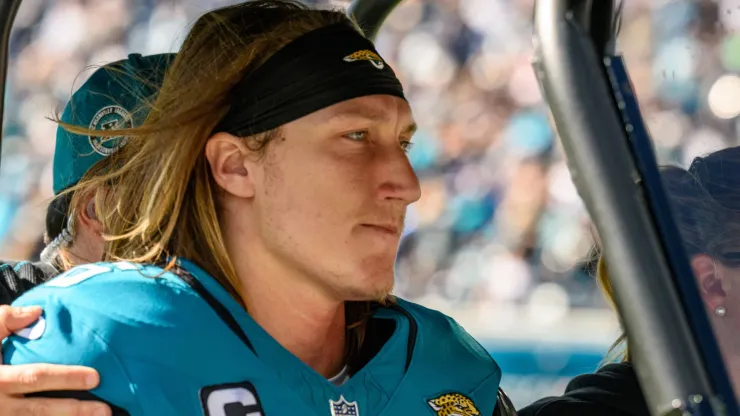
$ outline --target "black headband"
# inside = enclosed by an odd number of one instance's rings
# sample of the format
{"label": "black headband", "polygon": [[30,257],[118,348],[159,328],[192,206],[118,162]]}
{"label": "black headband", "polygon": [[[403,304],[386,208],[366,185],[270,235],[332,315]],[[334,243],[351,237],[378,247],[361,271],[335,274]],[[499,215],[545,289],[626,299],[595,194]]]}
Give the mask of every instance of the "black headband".
{"label": "black headband", "polygon": [[349,24],[341,23],[314,30],[288,44],[272,56],[261,66],[242,80],[232,91],[232,105],[229,111],[217,126],[214,132],[225,132],[244,137],[268,131],[331,105],[354,98],[377,94],[390,95],[405,99],[402,86],[393,71],[377,53],[373,44]]}

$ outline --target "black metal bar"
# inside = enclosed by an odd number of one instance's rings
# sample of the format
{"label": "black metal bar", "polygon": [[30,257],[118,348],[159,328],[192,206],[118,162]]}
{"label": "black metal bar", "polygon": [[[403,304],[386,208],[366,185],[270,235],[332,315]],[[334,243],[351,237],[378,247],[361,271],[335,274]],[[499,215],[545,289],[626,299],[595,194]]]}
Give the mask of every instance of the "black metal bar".
{"label": "black metal bar", "polygon": [[589,24],[588,28],[591,40],[598,55],[602,56],[613,53],[613,48],[615,17],[613,12],[615,11],[615,0],[598,0],[593,2],[591,6],[582,8],[587,15],[591,16],[588,20]]}
{"label": "black metal bar", "polygon": [[348,9],[348,14],[354,17],[368,38],[374,41],[381,26],[384,21],[391,12],[403,0],[353,0]]}
{"label": "black metal bar", "polygon": [[592,5],[590,0],[537,0],[535,16],[535,68],[564,146],[575,183],[599,230],[605,253],[609,263],[618,307],[625,324],[637,373],[652,413],[658,415],[672,408],[676,399],[684,401],[693,396],[713,397],[712,389],[673,280],[670,267],[641,185],[636,180],[639,176],[601,59],[608,43],[601,37],[601,45],[596,45],[590,32],[597,21],[612,21],[603,17],[586,19]]}
{"label": "black metal bar", "polygon": [[2,153],[4,117],[4,109],[5,105],[4,100],[7,81],[7,73],[9,49],[10,37],[14,20],[22,0],[0,0],[0,162]]}

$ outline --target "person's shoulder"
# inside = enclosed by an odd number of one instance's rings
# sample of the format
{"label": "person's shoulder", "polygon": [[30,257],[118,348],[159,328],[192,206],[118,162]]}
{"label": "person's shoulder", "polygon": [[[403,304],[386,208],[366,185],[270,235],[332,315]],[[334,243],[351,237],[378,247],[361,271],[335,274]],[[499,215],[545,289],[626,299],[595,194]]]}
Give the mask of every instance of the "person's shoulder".
{"label": "person's shoulder", "polygon": [[180,315],[171,311],[201,306],[202,302],[197,294],[171,271],[156,266],[127,263],[106,263],[102,262],[78,266],[40,285],[23,295],[13,302],[13,306],[25,306],[38,305],[43,308],[45,320],[56,319],[61,328],[67,327],[73,323],[95,329],[97,336],[105,338],[110,334],[119,332],[123,328],[146,326],[153,327],[174,325],[179,323],[178,319],[186,319]]}
{"label": "person's shoulder", "polygon": [[95,296],[115,296],[120,293],[131,295],[135,293],[146,294],[151,292],[166,291],[171,287],[184,286],[171,271],[152,265],[145,265],[127,262],[99,262],[76,266],[40,284],[37,289],[23,297],[25,300],[29,297],[48,297],[63,293],[63,298],[72,302],[92,303],[103,305],[100,301],[101,297]]}
{"label": "person's shoulder", "polygon": [[404,300],[400,298],[394,298],[399,307],[406,311],[416,320],[418,325],[423,327],[423,338],[444,340],[462,344],[466,346],[468,350],[478,356],[487,360],[491,360],[491,356],[455,319],[439,311],[425,307],[417,303]]}
{"label": "person's shoulder", "polygon": [[384,309],[387,313],[396,314],[396,319],[402,321],[401,314],[413,322],[409,329],[411,343],[404,346],[411,355],[408,363],[407,382],[412,383],[419,392],[439,391],[443,384],[448,392],[438,396],[429,402],[430,406],[452,405],[459,400],[463,400],[476,408],[483,414],[489,415],[493,412],[502,375],[501,369],[490,354],[452,318],[440,312],[415,303],[395,297]]}
{"label": "person's shoulder", "polygon": [[[148,281],[145,272],[155,272],[142,266],[107,263],[97,263],[76,267],[38,286],[13,302],[14,306],[39,305],[43,311],[41,317],[31,325],[12,334],[2,345],[2,357],[5,364],[20,364],[43,363],[90,366],[98,370],[103,381],[93,392],[96,396],[108,402],[129,410],[138,410],[139,403],[131,388],[130,369],[124,356],[134,350],[138,352],[147,339],[152,339],[169,321],[156,311],[162,305],[150,295],[157,292],[145,288],[155,285],[153,277]],[[159,297],[167,303],[166,296]],[[161,338],[155,341],[163,342]]]}
{"label": "person's shoulder", "polygon": [[595,414],[607,416],[650,416],[648,408],[631,364],[627,363],[615,363],[604,366],[594,373],[581,375],[573,379],[568,385],[564,394],[560,396],[543,398],[518,411],[519,416],[581,415],[586,414]]}
{"label": "person's shoulder", "polygon": [[454,319],[443,313],[434,309],[429,308],[417,303],[406,300],[399,297],[394,297],[392,301],[402,309],[406,311],[421,323],[440,328],[451,329],[459,327],[459,325]]}
{"label": "person's shoulder", "polygon": [[466,368],[472,378],[474,374],[479,374],[483,378],[489,377],[500,378],[501,370],[490,353],[453,318],[439,311],[411,302],[398,298],[394,298],[395,303],[400,311],[407,314],[415,321],[418,328],[416,339],[415,353],[421,353],[425,362],[435,362],[454,361],[454,368]]}
{"label": "person's shoulder", "polygon": [[[179,395],[185,391],[200,386],[201,381],[215,378],[232,363],[225,358],[235,351],[242,353],[246,348],[203,298],[183,280],[178,269],[127,263],[96,263],[77,267],[45,283],[18,299],[13,305],[20,306],[39,305],[44,310],[41,318],[30,326],[11,335],[2,346],[2,358],[5,364],[46,363],[94,367],[101,375],[101,385],[91,392],[103,400],[138,414],[145,414],[141,409],[148,409],[154,414],[190,414],[200,403],[197,396],[180,399]],[[167,385],[171,400],[155,400],[152,395],[162,394],[158,388]],[[219,366],[214,365],[214,358],[199,362],[203,354],[216,354]],[[161,408],[178,410],[162,412]],[[131,389],[136,385],[143,390]]]}

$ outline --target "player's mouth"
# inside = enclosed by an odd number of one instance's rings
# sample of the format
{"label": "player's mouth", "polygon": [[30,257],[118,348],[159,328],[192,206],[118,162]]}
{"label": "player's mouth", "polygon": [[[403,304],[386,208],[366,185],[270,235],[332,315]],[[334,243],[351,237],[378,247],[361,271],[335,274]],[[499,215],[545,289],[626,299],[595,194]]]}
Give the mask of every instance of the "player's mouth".
{"label": "player's mouth", "polygon": [[391,224],[362,224],[362,226],[380,233],[390,236],[395,237],[399,237],[401,233],[401,229],[397,225]]}

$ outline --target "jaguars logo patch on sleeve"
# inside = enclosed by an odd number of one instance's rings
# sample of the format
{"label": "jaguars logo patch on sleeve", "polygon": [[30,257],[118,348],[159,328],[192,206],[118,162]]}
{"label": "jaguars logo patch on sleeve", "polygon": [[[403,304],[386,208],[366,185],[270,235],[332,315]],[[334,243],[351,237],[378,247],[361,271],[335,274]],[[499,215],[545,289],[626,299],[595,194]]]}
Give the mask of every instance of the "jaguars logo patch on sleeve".
{"label": "jaguars logo patch on sleeve", "polygon": [[481,414],[476,407],[473,401],[464,395],[459,393],[446,393],[428,401],[428,404],[437,416],[480,416]]}
{"label": "jaguars logo patch on sleeve", "polygon": [[344,57],[344,62],[368,61],[376,68],[382,70],[385,66],[383,59],[377,54],[369,50],[361,50]]}

